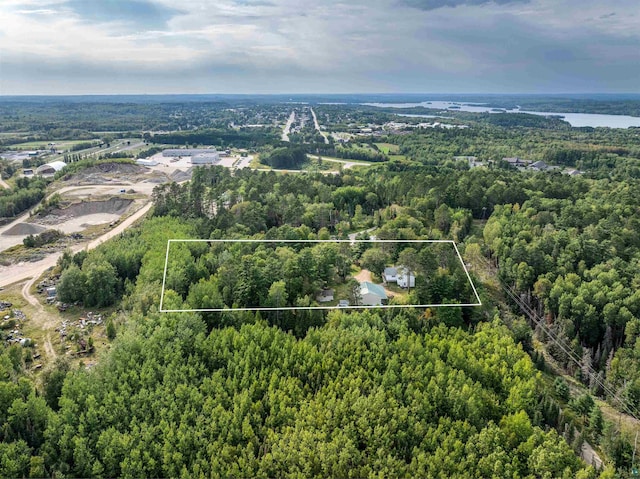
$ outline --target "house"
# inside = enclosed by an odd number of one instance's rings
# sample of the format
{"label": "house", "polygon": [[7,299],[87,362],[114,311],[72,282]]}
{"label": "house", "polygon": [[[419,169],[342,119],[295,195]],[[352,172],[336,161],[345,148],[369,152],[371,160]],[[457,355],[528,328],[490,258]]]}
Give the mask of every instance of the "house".
{"label": "house", "polygon": [[386,304],[388,300],[387,296],[383,287],[369,282],[361,282],[360,285],[360,300],[362,305],[371,306],[375,306],[379,305]]}
{"label": "house", "polygon": [[526,168],[529,163],[529,161],[521,159],[517,157],[512,157],[514,158],[503,158],[503,161],[507,162],[509,165],[519,169],[523,169]]}
{"label": "house", "polygon": [[570,176],[578,176],[583,174],[583,172],[579,170],[573,169],[566,171],[565,173]]}
{"label": "house", "polygon": [[316,295],[316,300],[319,302],[328,302],[333,301],[334,297],[334,290],[332,289],[323,289],[317,297]]}
{"label": "house", "polygon": [[537,161],[528,166],[530,167],[529,168],[535,171],[544,171],[550,168],[549,167],[544,161]]}
{"label": "house", "polygon": [[386,267],[382,275],[383,281],[386,283],[397,282],[397,277],[398,273],[397,268],[393,267]]}
{"label": "house", "polygon": [[412,271],[411,271],[406,267],[398,267],[397,284],[402,288],[415,288],[415,277]]}
{"label": "house", "polygon": [[415,287],[415,277],[413,273],[405,266],[400,266],[396,267],[386,267],[382,275],[383,279],[385,283],[396,283],[402,288],[411,288]]}

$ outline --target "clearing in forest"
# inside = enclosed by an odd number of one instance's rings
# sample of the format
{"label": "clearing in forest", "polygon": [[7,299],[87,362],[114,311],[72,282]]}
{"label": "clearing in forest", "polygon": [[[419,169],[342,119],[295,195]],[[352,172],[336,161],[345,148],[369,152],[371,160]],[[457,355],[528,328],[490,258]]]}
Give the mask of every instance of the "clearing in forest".
{"label": "clearing in forest", "polygon": [[242,239],[171,239],[167,244],[159,311],[164,312],[209,312],[343,309],[464,307],[481,306],[481,300],[455,243],[450,240],[296,240],[270,239],[262,240]]}

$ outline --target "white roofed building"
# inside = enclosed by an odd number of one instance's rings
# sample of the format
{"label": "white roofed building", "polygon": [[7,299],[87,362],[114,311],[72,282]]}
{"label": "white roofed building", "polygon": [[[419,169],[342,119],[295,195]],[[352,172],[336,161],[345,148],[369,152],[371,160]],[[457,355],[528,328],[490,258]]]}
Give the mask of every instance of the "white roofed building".
{"label": "white roofed building", "polygon": [[40,166],[36,169],[35,173],[39,175],[46,176],[53,175],[57,172],[65,168],[68,165],[63,161],[56,161],[47,163]]}
{"label": "white roofed building", "polygon": [[194,165],[215,165],[219,163],[220,159],[219,154],[214,150],[209,152],[205,153],[198,154],[191,157],[191,163]]}
{"label": "white roofed building", "polygon": [[192,157],[200,154],[217,153],[216,148],[193,148],[189,149],[185,148],[183,149],[167,149],[163,150],[162,155],[165,157],[185,157],[189,156]]}

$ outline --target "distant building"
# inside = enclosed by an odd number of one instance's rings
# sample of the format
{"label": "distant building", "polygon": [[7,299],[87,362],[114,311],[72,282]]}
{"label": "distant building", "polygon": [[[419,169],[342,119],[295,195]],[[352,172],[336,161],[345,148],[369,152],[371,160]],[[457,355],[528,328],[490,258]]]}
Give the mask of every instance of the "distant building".
{"label": "distant building", "polygon": [[192,157],[196,155],[202,154],[213,153],[217,153],[216,148],[205,148],[195,149],[197,148],[190,149],[184,148],[186,149],[165,149],[162,153],[163,157],[183,157],[188,156]]}
{"label": "distant building", "polygon": [[53,175],[57,172],[65,168],[68,165],[63,161],[56,161],[47,163],[40,166],[35,170],[36,174],[44,176],[49,176]]}
{"label": "distant building", "polygon": [[466,161],[471,169],[485,166],[484,162],[477,160],[479,159],[475,156],[454,156],[454,160],[459,161]]}
{"label": "distant building", "polygon": [[320,293],[315,299],[319,302],[328,302],[333,301],[334,297],[334,290],[332,289],[323,289]]}
{"label": "distant building", "polygon": [[360,285],[360,297],[362,305],[374,306],[379,305],[386,304],[388,300],[387,296],[383,287],[370,282],[361,282]]}
{"label": "distant building", "polygon": [[157,166],[159,164],[157,161],[149,159],[138,159],[137,161],[136,159],[136,164],[147,167]]}
{"label": "distant building", "polygon": [[509,165],[521,170],[526,168],[529,164],[530,162],[517,157],[512,157],[514,158],[503,158],[503,161],[507,162]]}
{"label": "distant building", "polygon": [[220,161],[220,157],[218,153],[214,150],[206,153],[202,153],[191,156],[191,163],[194,165],[217,165]]}
{"label": "distant building", "polygon": [[570,176],[578,176],[583,174],[584,172],[575,169],[571,169],[564,172],[564,173]]}
{"label": "distant building", "polygon": [[544,171],[550,168],[549,167],[544,161],[537,161],[528,166],[530,167],[529,168],[535,171]]}

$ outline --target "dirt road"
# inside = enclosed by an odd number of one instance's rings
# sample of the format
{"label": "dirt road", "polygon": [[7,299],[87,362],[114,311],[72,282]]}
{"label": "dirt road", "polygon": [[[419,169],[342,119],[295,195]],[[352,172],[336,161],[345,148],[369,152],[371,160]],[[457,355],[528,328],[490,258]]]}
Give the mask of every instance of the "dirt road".
{"label": "dirt road", "polygon": [[[37,278],[45,271],[56,264],[58,259],[62,254],[62,252],[57,252],[49,255],[39,261],[27,263],[20,263],[8,266],[0,266],[0,287],[4,287],[11,284],[23,281],[30,278]],[[74,253],[83,249],[92,249],[111,238],[121,233],[132,224],[148,212],[153,203],[149,202],[142,207],[142,208],[126,219],[114,228],[93,241],[76,245],[71,249]]]}
{"label": "dirt road", "polygon": [[[30,290],[43,273],[49,268],[55,266],[62,252],[58,252],[50,255],[37,262],[12,265],[8,267],[0,267],[0,287],[19,282],[25,282],[22,288],[22,295],[36,310],[30,318],[31,324],[45,333],[43,342],[44,350],[49,360],[55,359],[57,355],[51,341],[51,336],[57,322],[43,307],[38,298],[31,294]],[[77,245],[71,249],[74,253],[84,249],[91,250],[111,238],[122,233],[127,228],[147,213],[152,206],[152,202],[147,202],[144,206],[117,226],[95,240],[90,242]]]}
{"label": "dirt road", "polygon": [[47,314],[39,300],[30,293],[31,288],[40,275],[37,275],[25,282],[22,289],[22,296],[35,308],[35,312],[30,318],[31,323],[39,329],[45,331],[44,344],[44,349],[49,360],[54,360],[57,356],[57,355],[51,341],[51,332],[55,327],[55,322],[50,315]]}
{"label": "dirt road", "polygon": [[[353,276],[359,283],[365,282],[376,283],[372,279],[372,275],[370,271],[366,269],[362,269],[359,273]],[[384,284],[380,284],[383,288],[388,297],[391,298],[398,294],[387,289]]]}
{"label": "dirt road", "polygon": [[582,445],[580,457],[584,460],[586,464],[594,466],[598,471],[602,467],[603,463],[602,459],[601,459],[597,453],[589,443],[585,441]]}
{"label": "dirt road", "polygon": [[0,178],[0,186],[6,189],[10,189],[10,187],[5,181]]}

